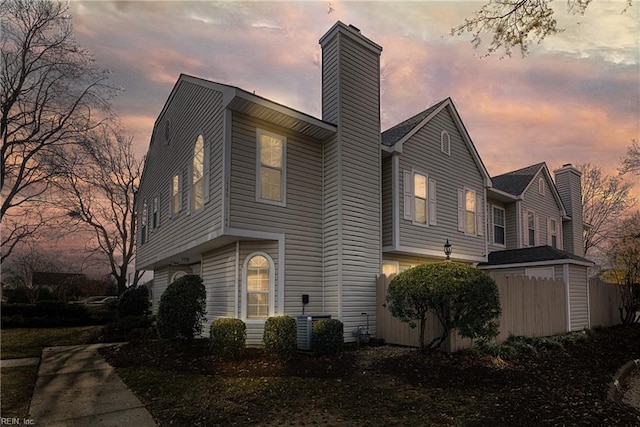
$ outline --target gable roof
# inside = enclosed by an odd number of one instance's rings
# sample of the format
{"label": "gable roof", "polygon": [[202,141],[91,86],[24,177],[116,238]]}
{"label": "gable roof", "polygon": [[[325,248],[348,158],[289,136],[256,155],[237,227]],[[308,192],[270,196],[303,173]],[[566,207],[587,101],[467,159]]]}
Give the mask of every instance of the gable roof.
{"label": "gable roof", "polygon": [[381,137],[382,149],[389,153],[402,153],[404,143],[408,140],[423,127],[429,123],[436,115],[446,108],[450,113],[454,123],[460,134],[480,172],[484,179],[485,186],[489,187],[491,184],[490,176],[473,143],[451,98],[449,97],[439,102],[425,110],[381,133]]}
{"label": "gable roof", "polygon": [[519,196],[523,194],[539,171],[545,166],[544,162],[536,164],[514,171],[510,172],[491,178],[493,184],[493,188],[506,192],[515,196]]}
{"label": "gable roof", "polygon": [[585,258],[575,255],[575,254],[546,245],[527,248],[515,249],[490,252],[487,262],[480,263],[478,267],[487,266],[500,266],[519,264],[524,264],[546,262],[550,264],[562,263],[566,262],[590,266],[594,263]]}
{"label": "gable roof", "polygon": [[532,184],[537,175],[541,174],[545,177],[558,206],[561,210],[563,217],[567,218],[566,209],[545,162],[541,162],[533,165],[500,175],[491,178],[492,186],[489,190],[492,194],[497,190],[494,196],[500,196],[500,193],[506,193],[517,198],[521,198],[527,190]]}
{"label": "gable roof", "polygon": [[447,98],[410,118],[402,122],[383,132],[382,131],[381,140],[382,144],[386,146],[391,147],[403,138],[424,120],[435,111],[450,98]]}
{"label": "gable roof", "polygon": [[186,82],[223,93],[223,107],[239,112],[244,113],[279,126],[286,128],[315,139],[323,140],[335,134],[337,130],[336,125],[322,120],[307,114],[234,86],[220,83],[181,73],[154,125],[154,134],[168,107],[179,90],[182,82]]}

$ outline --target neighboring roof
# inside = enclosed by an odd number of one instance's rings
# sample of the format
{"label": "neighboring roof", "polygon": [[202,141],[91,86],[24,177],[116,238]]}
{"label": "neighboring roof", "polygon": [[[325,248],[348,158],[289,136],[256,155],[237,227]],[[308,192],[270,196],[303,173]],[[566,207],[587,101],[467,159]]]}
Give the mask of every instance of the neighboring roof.
{"label": "neighboring roof", "polygon": [[527,248],[498,251],[491,252],[488,257],[488,261],[479,264],[479,267],[486,266],[491,266],[517,264],[523,264],[556,261],[567,261],[580,264],[589,265],[593,265],[592,261],[568,252],[546,245]]}
{"label": "neighboring roof", "polygon": [[383,151],[391,153],[402,153],[403,149],[403,144],[407,141],[417,132],[426,125],[444,109],[448,109],[453,121],[477,166],[479,171],[483,177],[485,186],[489,187],[491,182],[490,177],[484,164],[477,151],[451,98],[446,98],[418,114],[381,133],[381,140]]}
{"label": "neighboring roof", "polygon": [[410,118],[383,132],[381,136],[381,140],[382,144],[390,147],[403,138],[408,134],[424,120],[435,111],[450,98],[447,98]]}
{"label": "neighboring roof", "polygon": [[521,196],[534,178],[546,164],[544,162],[533,165],[514,171],[510,172],[491,178],[492,182],[494,188],[507,193],[517,196]]}

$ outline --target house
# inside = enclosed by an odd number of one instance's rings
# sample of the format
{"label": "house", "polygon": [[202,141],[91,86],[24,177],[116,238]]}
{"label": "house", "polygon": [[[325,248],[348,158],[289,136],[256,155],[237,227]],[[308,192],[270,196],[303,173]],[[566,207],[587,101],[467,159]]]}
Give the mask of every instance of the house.
{"label": "house", "polygon": [[[239,317],[246,322],[249,343],[260,343],[267,316],[325,313],[344,322],[346,341],[354,340],[353,330],[367,322],[375,335],[376,278],[381,272],[393,273],[421,263],[443,260],[442,246],[448,238],[455,248],[452,260],[499,269],[512,264],[493,264],[488,252],[536,247],[541,238],[555,242],[557,252],[573,238],[564,233],[573,220],[566,212],[561,194],[542,165],[536,175],[545,178],[545,193],[555,210],[552,214],[530,202],[527,192],[516,194],[494,186],[451,99],[446,99],[381,134],[380,125],[380,47],[354,27],[338,22],[319,40],[322,50],[322,118],[317,118],[238,88],[181,74],[154,125],[138,197],[139,226],[137,270],[153,270],[153,310],[157,310],[160,296],[169,284],[184,274],[200,274],[207,289],[207,322],[220,317]],[[525,240],[522,214],[530,211],[539,218],[533,239]],[[557,220],[555,231],[541,233],[542,217]],[[500,235],[501,213],[504,226]]]}

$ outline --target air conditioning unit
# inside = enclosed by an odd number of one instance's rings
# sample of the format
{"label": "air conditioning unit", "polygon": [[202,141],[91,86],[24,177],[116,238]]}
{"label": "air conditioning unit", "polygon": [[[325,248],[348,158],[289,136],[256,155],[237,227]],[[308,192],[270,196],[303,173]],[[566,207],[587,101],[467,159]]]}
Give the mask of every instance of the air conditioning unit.
{"label": "air conditioning unit", "polygon": [[302,315],[296,317],[297,331],[297,348],[300,350],[305,350],[307,351],[312,350],[312,339],[313,323],[317,321],[331,318],[331,315],[320,314],[316,315]]}

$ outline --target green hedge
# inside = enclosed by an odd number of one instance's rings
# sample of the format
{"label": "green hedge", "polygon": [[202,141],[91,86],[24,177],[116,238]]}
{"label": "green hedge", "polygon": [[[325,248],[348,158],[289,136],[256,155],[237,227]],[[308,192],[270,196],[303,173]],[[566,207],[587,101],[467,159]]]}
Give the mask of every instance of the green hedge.
{"label": "green hedge", "polygon": [[288,359],[294,356],[297,351],[297,334],[296,321],[292,317],[286,316],[274,316],[266,319],[263,338],[265,349],[267,353],[282,359]]}
{"label": "green hedge", "polygon": [[319,354],[336,354],[343,350],[344,340],[343,336],[344,332],[343,323],[336,319],[322,319],[324,320],[319,320],[313,324],[312,337],[312,347],[315,352]]}
{"label": "green hedge", "polygon": [[149,292],[147,286],[138,286],[136,287],[132,287],[128,289],[122,294],[118,300],[117,311],[119,317],[138,316],[148,314],[150,304],[149,297]]}
{"label": "green hedge", "polygon": [[157,327],[161,338],[166,339],[191,340],[202,332],[202,323],[205,319],[206,309],[206,290],[201,278],[197,275],[186,275],[170,284],[161,296],[157,317]]}
{"label": "green hedge", "polygon": [[47,327],[80,326],[102,324],[107,323],[110,318],[109,314],[105,311],[104,315],[99,315],[95,314],[86,307],[82,305],[76,304],[71,305],[63,302],[53,301],[42,301],[35,304],[2,304],[1,310],[2,316],[2,327]]}
{"label": "green hedge", "polygon": [[233,318],[221,318],[212,321],[210,328],[210,344],[214,353],[225,356],[234,357],[239,357],[242,353],[245,347],[246,341],[246,325],[241,319]]}

